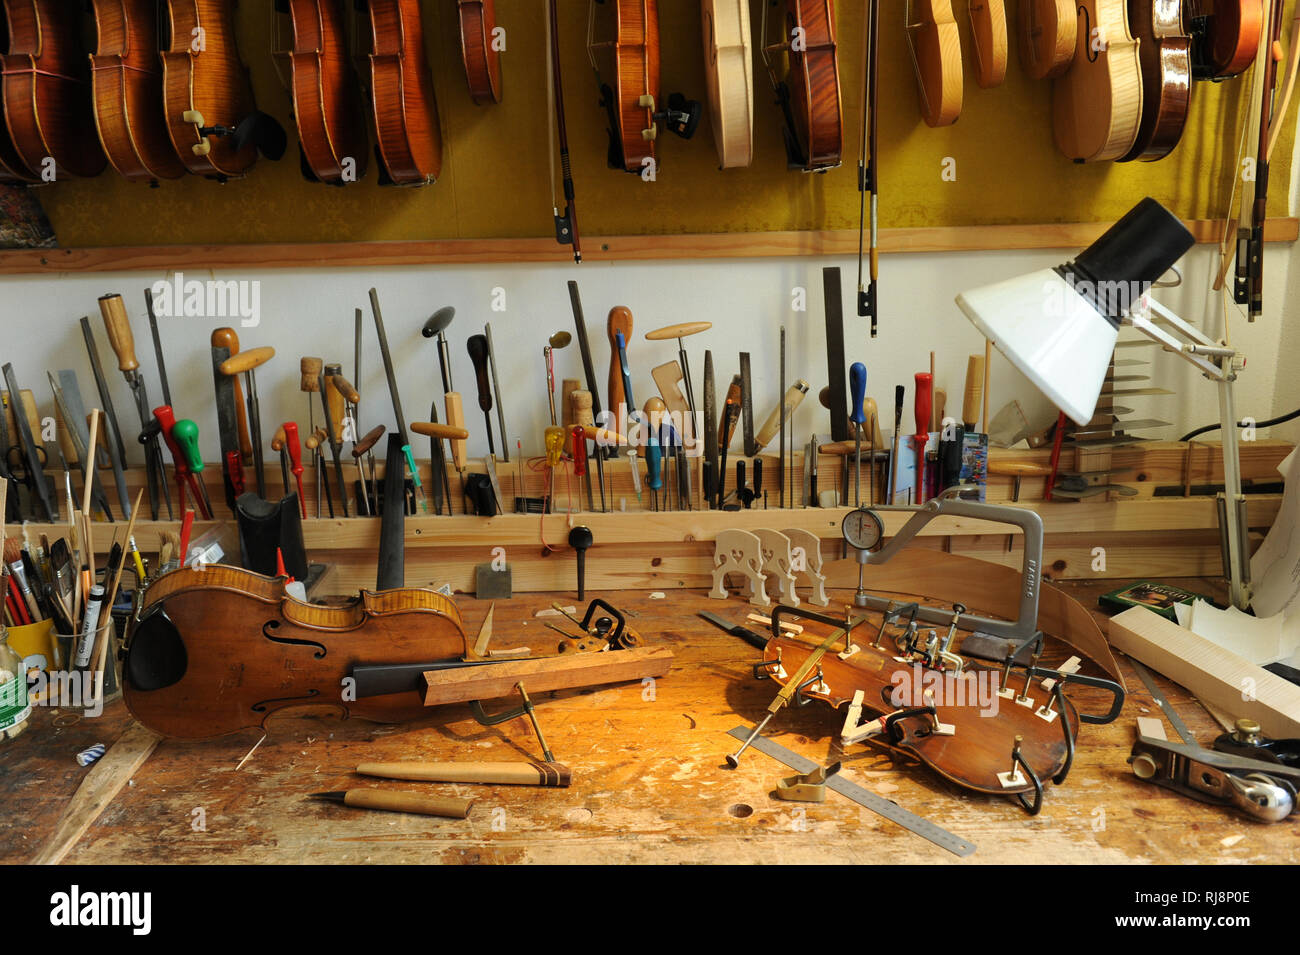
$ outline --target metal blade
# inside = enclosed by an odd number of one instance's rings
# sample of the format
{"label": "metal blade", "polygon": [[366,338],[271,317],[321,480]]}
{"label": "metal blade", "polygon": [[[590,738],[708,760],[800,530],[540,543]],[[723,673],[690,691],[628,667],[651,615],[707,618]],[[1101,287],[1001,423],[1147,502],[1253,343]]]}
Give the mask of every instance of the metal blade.
{"label": "metal blade", "polygon": [[38,452],[22,403],[21,392],[14,375],[12,364],[6,363],[3,367],[3,375],[9,391],[10,400],[23,453],[27,463],[29,483],[35,492],[48,521],[53,522],[59,520],[59,513],[56,501],[53,497],[53,485],[44,473],[41,456]]}

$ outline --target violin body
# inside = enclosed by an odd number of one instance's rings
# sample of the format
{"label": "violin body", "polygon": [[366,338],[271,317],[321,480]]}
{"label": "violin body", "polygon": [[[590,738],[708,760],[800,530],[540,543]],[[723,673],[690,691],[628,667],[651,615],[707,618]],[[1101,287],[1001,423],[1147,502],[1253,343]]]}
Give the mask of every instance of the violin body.
{"label": "violin body", "polygon": [[[1076,162],[1116,160],[1128,154],[1137,140],[1143,105],[1142,72],[1137,43],[1129,30],[1126,0],[1078,0],[1079,18],[1075,56],[1069,70],[1053,82],[1053,131],[1058,150]],[[1094,30],[1096,38],[1104,38],[1104,44],[1094,44]]]}
{"label": "violin body", "polygon": [[442,142],[439,117],[430,66],[424,43],[424,31],[419,0],[369,0],[368,7],[372,31],[371,76],[371,97],[379,155],[389,179],[399,185],[423,185],[435,182],[442,170]]}
{"label": "violin body", "polygon": [[[1020,785],[1004,786],[996,776],[1009,770],[1016,736],[1022,737],[1020,753],[1041,782],[1056,776],[1068,767],[1071,755],[1060,720],[1067,719],[1072,738],[1078,738],[1079,715],[1066,696],[1064,711],[1050,722],[1037,714],[1048,694],[1035,686],[1030,691],[1034,707],[1021,706],[1008,699],[996,698],[987,706],[978,706],[978,684],[992,685],[1001,671],[988,668],[980,680],[980,668],[966,667],[967,688],[957,690],[955,679],[941,671],[902,660],[888,638],[876,649],[865,634],[854,640],[861,647],[857,653],[842,661],[834,650],[825,654],[818,663],[822,680],[804,691],[803,696],[821,700],[839,711],[849,707],[857,690],[863,690],[862,719],[883,718],[900,709],[926,706],[925,690],[933,688],[935,715],[940,723],[954,728],[951,735],[934,734],[929,715],[913,715],[897,720],[897,734],[874,737],[881,744],[919,760],[955,784],[986,794],[1007,795],[1030,792],[1034,786],[1027,780]],[[772,637],[762,652],[770,676],[783,686],[816,648],[803,640],[821,642],[830,632],[830,627],[807,626],[802,640],[791,636]],[[1022,684],[1012,680],[1012,689],[1019,693]]]}
{"label": "violin body", "polygon": [[457,0],[462,56],[471,98],[478,105],[501,102],[502,81],[499,52],[494,47],[496,26],[494,0]]}
{"label": "violin body", "polygon": [[748,0],[702,0],[702,27],[711,124],[720,168],[749,167],[753,156],[752,139],[754,102],[750,15]]}
{"label": "violin body", "polygon": [[1174,149],[1181,138],[1189,110],[1192,75],[1191,70],[1191,40],[1183,31],[1180,3],[1170,3],[1163,0],[1128,0],[1129,24],[1138,47],[1142,78],[1142,108],[1140,125],[1134,145],[1121,161],[1135,160],[1150,161],[1162,158]]}
{"label": "violin body", "polygon": [[203,128],[220,126],[232,130],[257,109],[247,73],[239,58],[234,29],[234,0],[166,0],[172,29],[168,45],[159,52],[163,66],[164,111],[173,148],[183,165],[193,174],[221,180],[241,176],[256,162],[257,149],[250,140],[236,147],[233,136],[203,133]]}
{"label": "violin body", "polygon": [[1078,30],[1078,15],[1072,0],[1020,0],[1018,15],[1018,26],[1021,67],[1032,79],[1046,79],[1061,76],[1068,70],[1075,56]]}
{"label": "violin body", "polygon": [[138,722],[165,736],[188,739],[211,738],[264,725],[274,713],[307,708],[382,722],[398,722],[419,718],[427,712],[418,690],[348,700],[346,680],[356,664],[395,664],[458,660],[472,656],[457,607],[450,599],[431,590],[411,588],[362,593],[345,604],[333,606],[304,603],[284,593],[285,578],[271,578],[232,566],[210,565],[203,569],[178,569],[154,579],[139,598],[126,643],[123,684],[125,703]]}
{"label": "violin body", "polygon": [[836,167],[841,161],[843,146],[843,120],[835,30],[835,10],[833,0],[785,0],[785,18],[788,37],[794,37],[797,30],[802,38],[803,50],[789,49],[790,71],[788,82],[796,137],[805,162],[805,171],[814,171]]}
{"label": "violin body", "polygon": [[1005,78],[1008,56],[1008,42],[1005,0],[970,0],[969,11],[976,54],[976,76],[978,85],[982,88],[991,88],[1000,85]]}
{"label": "violin body", "polygon": [[960,37],[950,0],[918,0],[913,13],[914,23],[909,34],[914,52],[921,112],[927,125],[933,127],[952,125],[960,115],[963,99],[962,55]]}
{"label": "violin body", "polygon": [[657,0],[595,0],[593,14],[596,18],[589,50],[596,63],[601,85],[601,98],[608,115],[610,143],[608,161],[611,167],[639,175],[655,155],[655,108],[660,96],[660,44]]}
{"label": "violin body", "polygon": [[1263,26],[1263,0],[1183,0],[1183,15],[1185,30],[1192,38],[1192,56],[1194,75],[1202,79],[1236,76],[1245,71],[1255,59]]}
{"label": "violin body", "polygon": [[92,178],[104,169],[107,161],[96,137],[89,132],[93,117],[89,65],[81,37],[81,8],[59,0],[0,0],[8,32],[8,52],[0,56],[4,121],[7,138],[0,150],[0,158],[9,178],[28,182],[43,181],[47,158],[54,161],[54,178],[70,175]]}
{"label": "violin body", "polygon": [[94,113],[100,141],[112,167],[130,182],[148,182],[178,178],[187,173],[169,138],[163,107],[163,76],[158,54],[161,40],[156,0],[93,0],[98,39],[96,52],[90,56]]}
{"label": "violin body", "polygon": [[347,159],[352,161],[351,175],[358,179],[364,176],[368,163],[369,143],[362,102],[347,48],[343,0],[288,0],[293,36],[293,48],[287,55],[295,121],[298,128],[304,166],[319,181],[340,185],[347,181]]}

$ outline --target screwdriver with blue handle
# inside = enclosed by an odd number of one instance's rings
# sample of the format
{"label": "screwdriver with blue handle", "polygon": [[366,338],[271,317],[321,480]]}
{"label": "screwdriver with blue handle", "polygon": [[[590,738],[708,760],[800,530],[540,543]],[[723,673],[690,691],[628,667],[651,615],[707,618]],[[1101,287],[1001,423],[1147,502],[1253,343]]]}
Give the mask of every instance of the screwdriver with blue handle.
{"label": "screwdriver with blue handle", "polygon": [[867,373],[864,363],[854,362],[850,368],[851,409],[850,418],[854,425],[855,449],[854,502],[856,506],[860,506],[861,449],[863,426],[866,419],[864,407]]}
{"label": "screwdriver with blue handle", "polygon": [[666,410],[666,406],[662,399],[656,396],[648,399],[644,407],[644,424],[646,435],[646,443],[645,456],[647,472],[646,484],[651,493],[652,510],[657,512],[659,508],[659,492],[663,485],[661,470],[662,449],[656,432]]}

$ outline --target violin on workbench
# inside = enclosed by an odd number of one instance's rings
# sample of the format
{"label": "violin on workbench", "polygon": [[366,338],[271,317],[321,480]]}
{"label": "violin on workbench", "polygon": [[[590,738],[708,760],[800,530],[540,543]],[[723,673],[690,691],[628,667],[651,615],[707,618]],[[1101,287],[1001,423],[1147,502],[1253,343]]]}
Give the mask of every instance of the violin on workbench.
{"label": "violin on workbench", "polygon": [[[781,8],[785,32],[781,41],[768,45],[766,37],[770,16],[765,13],[761,26],[761,52],[785,119],[784,132],[789,168],[807,171],[822,171],[840,165],[843,147],[843,116],[836,41],[834,0],[771,0],[771,6]],[[788,56],[788,70],[784,77],[778,75],[771,55],[783,52]]]}
{"label": "violin on workbench", "polygon": [[0,28],[7,25],[8,49],[0,58],[0,95],[3,99],[4,130],[0,132],[0,181],[37,182],[52,181],[48,162],[53,161],[53,178],[69,175],[92,177],[104,170],[107,160],[92,130],[91,84],[87,54],[83,44],[80,5],[62,0],[0,0]]}
{"label": "violin on workbench", "polygon": [[403,722],[427,716],[432,704],[468,703],[476,719],[488,726],[513,716],[486,716],[479,701],[511,695],[523,682],[536,693],[664,676],[674,657],[667,647],[646,647],[617,610],[599,599],[591,602],[583,619],[570,618],[582,631],[560,630],[566,636],[552,656],[491,656],[483,633],[471,647],[459,611],[452,599],[431,589],[396,587],[323,603],[305,602],[286,592],[287,578],[266,576],[231,565],[170,569],[148,581],[138,593],[122,651],[124,701],[137,721],[161,735],[184,739],[214,738],[247,729],[263,729],[274,714],[309,711],[387,723]]}
{"label": "violin on workbench", "polygon": [[158,52],[162,44],[164,24],[159,14],[159,0],[92,0],[98,39],[96,50],[90,57],[94,113],[100,140],[109,162],[128,181],[156,184],[160,179],[176,179],[187,173],[171,142],[163,109],[163,77]]}
{"label": "violin on workbench", "polygon": [[305,178],[338,186],[364,177],[368,162],[369,142],[359,86],[348,53],[344,0],[283,0],[292,24],[292,48],[282,54],[289,65],[288,85],[292,96],[294,118],[299,131],[301,167]]}
{"label": "violin on workbench", "polygon": [[174,149],[189,172],[222,181],[243,175],[255,162],[259,152],[273,161],[282,157],[286,144],[285,132],[273,118],[257,110],[247,71],[239,59],[234,24],[234,0],[165,0],[171,23],[170,37],[159,53],[163,63],[164,111]]}
{"label": "violin on workbench", "polygon": [[285,593],[286,578],[269,577],[231,566],[210,565],[202,569],[178,569],[157,577],[141,592],[124,652],[124,700],[137,721],[163,735],[189,739],[211,738],[262,725],[276,711],[297,707],[332,708],[339,714],[384,722],[398,722],[426,715],[418,693],[392,694],[349,699],[345,682],[355,664],[371,663],[401,664],[463,659],[471,652],[457,607],[450,599],[434,591],[415,588],[363,593],[349,602],[331,606],[305,603]]}
{"label": "violin on workbench", "polygon": [[372,51],[370,55],[370,85],[378,154],[390,184],[419,186],[435,182],[442,168],[442,141],[438,111],[431,70],[424,44],[424,32],[419,0],[369,0],[368,6],[372,35]]}
{"label": "violin on workbench", "polygon": [[602,106],[608,115],[608,166],[638,175],[656,163],[655,147],[661,122],[681,138],[692,138],[701,116],[701,105],[674,92],[665,104],[661,99],[660,46],[658,0],[589,0],[588,53],[597,76]]}
{"label": "violin on workbench", "polygon": [[[778,606],[771,615],[771,637],[763,643],[761,662],[753,666],[755,677],[772,679],[783,688],[777,699],[800,706],[817,699],[838,710],[847,708],[840,743],[848,745],[868,740],[923,763],[956,785],[981,793],[1014,796],[1031,815],[1040,811],[1045,780],[1064,783],[1073,761],[1080,722],[1105,723],[1115,720],[1124,702],[1124,689],[1111,680],[1040,666],[1041,634],[1030,663],[1020,663],[1020,653],[1010,656],[1000,671],[960,656],[953,644],[958,620],[967,608],[957,604],[947,637],[919,630],[915,604],[904,604],[883,613],[873,640],[852,631],[867,621],[863,616],[850,622],[788,606]],[[1107,690],[1113,697],[1108,714],[1081,714],[1063,689],[1071,683]],[[811,622],[799,639],[787,634],[780,624],[793,616]],[[769,709],[769,718],[780,708],[775,702]],[[885,633],[890,624],[898,626],[896,633]]]}

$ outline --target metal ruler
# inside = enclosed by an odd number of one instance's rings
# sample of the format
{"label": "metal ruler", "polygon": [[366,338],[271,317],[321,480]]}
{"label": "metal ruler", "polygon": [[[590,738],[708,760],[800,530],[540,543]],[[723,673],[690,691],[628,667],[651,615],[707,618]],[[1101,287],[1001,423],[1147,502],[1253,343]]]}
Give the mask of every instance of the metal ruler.
{"label": "metal ruler", "polygon": [[[826,786],[847,798],[960,857],[968,856],[976,850],[975,844],[962,838],[878,795],[846,779],[839,774],[826,779]],[[797,772],[806,774],[818,768],[818,764],[760,735],[753,740],[751,747],[777,760]],[[740,726],[728,731],[729,735],[741,741],[748,739],[753,729]]]}
{"label": "metal ruler", "polygon": [[1162,692],[1155,683],[1149,671],[1135,658],[1129,656],[1129,661],[1157,705],[1183,741],[1188,744],[1200,748],[1199,744],[1179,715]]}

